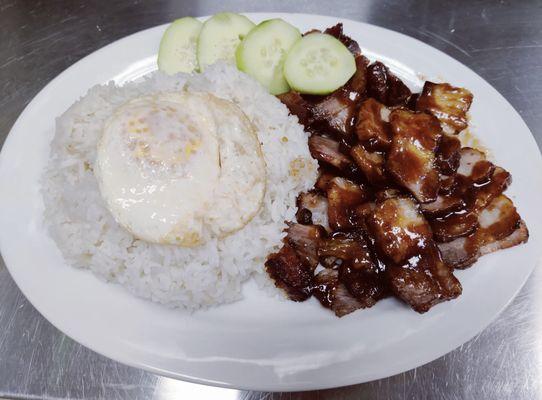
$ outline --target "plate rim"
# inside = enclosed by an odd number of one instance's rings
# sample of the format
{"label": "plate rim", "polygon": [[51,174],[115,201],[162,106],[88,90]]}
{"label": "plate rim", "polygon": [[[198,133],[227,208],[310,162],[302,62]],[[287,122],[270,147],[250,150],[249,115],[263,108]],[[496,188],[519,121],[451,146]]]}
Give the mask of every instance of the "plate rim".
{"label": "plate rim", "polygon": [[[105,357],[129,366],[145,370],[159,375],[194,383],[233,389],[277,391],[287,390],[292,391],[313,390],[336,387],[367,382],[380,378],[375,378],[361,382],[350,379],[343,380],[337,379],[337,384],[331,385],[326,384],[295,387],[290,382],[284,386],[272,385],[268,387],[260,385],[240,385],[201,378],[179,373],[172,373],[167,370],[153,366],[124,359],[118,355],[105,354],[94,348],[94,345],[73,336],[57,326],[53,319],[49,318],[48,312],[44,312],[39,305],[34,304],[20,284],[12,270],[13,266],[5,258],[4,244],[0,239],[0,251],[5,262],[6,268],[19,289],[36,310],[50,323],[61,332],[76,342]],[[440,50],[425,43],[420,40],[396,31],[373,24],[335,16],[304,13],[258,12],[256,13],[242,13],[250,18],[301,17],[328,18],[334,18],[339,22],[347,22],[384,30],[400,36],[409,41],[414,41],[421,45],[439,53],[450,61],[458,64],[467,69],[498,95],[510,110],[517,115],[523,126],[530,134],[528,139],[538,150],[538,163],[542,163],[542,157],[538,146],[530,129],[521,116],[502,94],[474,70]],[[166,23],[144,29],[113,41],[85,56],[65,69],[48,82],[31,100],[25,107],[14,123],[2,146],[0,154],[0,169],[3,168],[5,153],[4,149],[8,146],[14,135],[12,134],[31,109],[36,106],[37,101],[44,92],[67,73],[76,69],[80,64],[88,62],[90,58],[96,57],[99,52],[124,40],[135,36],[148,34],[147,32],[170,24]],[[521,284],[515,289],[514,293],[498,311],[488,319],[489,322],[483,324],[482,331],[488,327],[508,306],[521,290],[534,269],[541,261],[540,254],[523,278]],[[477,330],[466,339],[460,339],[453,342],[453,348],[434,357],[427,357],[408,369],[413,369],[439,358],[455,349],[462,344],[468,342],[481,331]],[[385,376],[392,376],[407,370],[401,366],[397,366],[395,371]],[[203,19],[210,16],[197,17]]]}

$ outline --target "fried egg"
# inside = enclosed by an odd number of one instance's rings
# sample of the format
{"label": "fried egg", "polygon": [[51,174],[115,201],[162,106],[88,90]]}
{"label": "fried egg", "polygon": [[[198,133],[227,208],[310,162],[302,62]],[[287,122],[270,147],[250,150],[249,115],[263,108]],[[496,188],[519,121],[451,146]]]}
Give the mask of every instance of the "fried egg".
{"label": "fried egg", "polygon": [[136,237],[149,242],[190,247],[200,245],[213,238],[222,238],[242,228],[257,214],[262,204],[266,183],[266,168],[257,136],[251,123],[237,105],[208,93],[170,92],[136,98],[118,108],[105,124],[97,148],[95,172],[101,195],[116,221]]}

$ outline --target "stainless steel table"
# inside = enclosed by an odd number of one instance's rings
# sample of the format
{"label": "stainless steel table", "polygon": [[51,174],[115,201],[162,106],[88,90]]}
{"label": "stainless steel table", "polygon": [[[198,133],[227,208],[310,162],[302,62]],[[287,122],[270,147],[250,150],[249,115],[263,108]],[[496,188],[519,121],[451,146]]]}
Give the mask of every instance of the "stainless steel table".
{"label": "stainless steel table", "polygon": [[[77,60],[108,43],[133,32],[167,22],[178,16],[212,14],[222,10],[243,11],[284,11],[334,15],[367,22],[405,33],[442,50],[469,66],[496,87],[523,116],[540,145],[542,141],[542,1],[473,1],[316,0],[216,1],[145,1],[0,0],[0,135],[2,143],[19,113],[38,91],[51,79]],[[160,377],[110,361],[77,344],[52,327],[26,300],[14,283],[4,265],[0,262],[0,397],[62,399],[245,399],[527,399],[542,398],[542,309],[542,271],[536,270],[518,296],[501,316],[479,336],[446,356],[420,368],[384,380],[344,388],[297,394],[244,392],[195,385]],[[515,132],[503,132],[508,135],[512,141]]]}

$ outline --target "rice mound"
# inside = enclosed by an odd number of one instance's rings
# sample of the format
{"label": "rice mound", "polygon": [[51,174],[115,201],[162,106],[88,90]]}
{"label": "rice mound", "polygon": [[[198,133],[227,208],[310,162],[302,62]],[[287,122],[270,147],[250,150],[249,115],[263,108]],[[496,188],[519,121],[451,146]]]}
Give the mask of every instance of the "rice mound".
{"label": "rice mound", "polygon": [[[178,74],[172,77],[156,71],[140,81],[119,87],[112,83],[91,88],[88,93],[57,119],[55,136],[51,144],[51,156],[41,182],[45,207],[44,222],[67,262],[74,267],[92,270],[97,276],[106,281],[119,283],[138,296],[173,307],[180,307],[192,310],[240,299],[242,283],[253,276],[260,285],[268,281],[264,268],[265,257],[279,248],[284,235],[285,221],[294,219],[297,194],[312,187],[316,179],[317,163],[310,155],[307,143],[307,135],[295,117],[289,115],[287,108],[253,79],[233,67],[220,63],[210,67],[202,74]],[[267,167],[267,186],[262,208],[252,221],[239,231],[221,240],[213,239],[198,248],[188,248],[148,243],[137,239],[118,224],[110,213],[101,197],[93,170],[96,154],[96,147],[104,121],[113,113],[114,109],[135,97],[151,93],[177,90],[204,91],[234,102],[242,109],[255,126]]]}

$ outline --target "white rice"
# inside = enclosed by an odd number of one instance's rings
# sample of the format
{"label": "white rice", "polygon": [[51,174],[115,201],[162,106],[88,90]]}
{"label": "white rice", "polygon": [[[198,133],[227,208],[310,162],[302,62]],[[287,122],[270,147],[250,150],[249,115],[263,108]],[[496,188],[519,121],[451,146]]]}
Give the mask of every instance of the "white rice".
{"label": "white rice", "polygon": [[[119,283],[138,296],[173,307],[182,307],[192,310],[240,299],[242,283],[253,277],[261,283],[267,280],[263,264],[266,256],[280,247],[285,221],[294,219],[296,195],[313,186],[316,176],[317,163],[310,156],[307,144],[307,135],[295,117],[289,116],[287,108],[255,81],[231,66],[218,64],[209,68],[203,74],[168,76],[158,72],[150,75],[142,81],[119,87],[112,83],[94,87],[61,116],[57,120],[56,133],[51,145],[51,158],[42,178],[42,191],[46,208],[44,221],[67,262],[74,267],[92,270],[97,276],[106,281]],[[214,239],[202,246],[190,249],[166,245],[157,245],[138,240],[117,224],[102,200],[93,171],[97,143],[103,123],[118,106],[135,97],[160,91],[183,90],[206,91],[237,103],[256,127],[267,166],[268,186],[261,211],[246,227],[222,240]]]}

